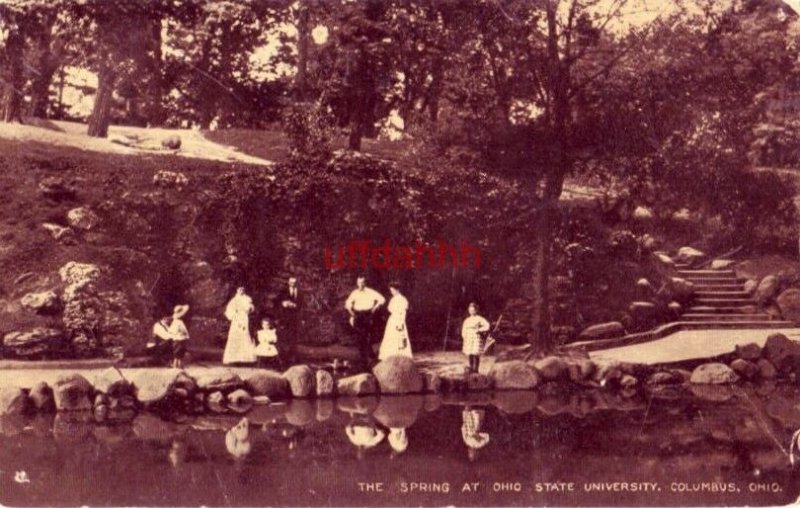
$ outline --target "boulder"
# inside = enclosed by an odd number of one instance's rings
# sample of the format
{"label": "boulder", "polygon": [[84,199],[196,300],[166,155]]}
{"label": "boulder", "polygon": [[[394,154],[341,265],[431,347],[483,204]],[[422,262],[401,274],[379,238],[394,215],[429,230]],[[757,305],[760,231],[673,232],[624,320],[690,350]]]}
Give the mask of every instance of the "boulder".
{"label": "boulder", "polygon": [[71,261],[62,266],[59,270],[59,275],[62,281],[69,286],[77,286],[82,287],[95,281],[101,276],[101,270],[97,265],[88,263],[82,263]]}
{"label": "boulder", "polygon": [[673,372],[667,371],[660,371],[652,374],[648,379],[647,384],[652,385],[659,385],[680,384],[684,382],[683,377]]}
{"label": "boulder", "polygon": [[759,376],[759,368],[754,362],[738,358],[730,362],[731,369],[744,379],[751,380]]}
{"label": "boulder", "polygon": [[569,367],[563,359],[555,356],[549,356],[534,362],[533,366],[540,375],[543,381],[555,381],[566,377],[569,373]]}
{"label": "boulder", "polygon": [[87,207],[80,207],[70,210],[67,214],[67,219],[70,226],[77,230],[88,231],[96,228],[100,221],[100,217],[90,209]]}
{"label": "boulder", "polygon": [[669,287],[672,294],[676,298],[683,300],[690,298],[694,293],[695,289],[693,283],[682,278],[678,277],[671,277],[669,283]]}
{"label": "boulder", "polygon": [[491,390],[493,387],[493,378],[483,374],[479,373],[469,373],[466,379],[466,389],[471,392]]}
{"label": "boulder", "polygon": [[136,389],[136,396],[139,402],[146,405],[156,403],[166,398],[170,391],[172,386],[180,371],[174,370],[168,370],[154,369],[154,370],[142,370],[132,377],[132,382]]}
{"label": "boulder", "polygon": [[639,383],[637,378],[633,376],[628,374],[624,374],[620,379],[619,383],[621,388],[628,389],[635,388]]}
{"label": "boulder", "polygon": [[757,288],[758,286],[758,281],[752,279],[748,279],[743,285],[743,290],[752,295]]}
{"label": "boulder", "polygon": [[180,149],[182,142],[180,135],[169,135],[168,137],[164,138],[161,142],[162,147],[171,150],[176,150]]}
{"label": "boulder", "polygon": [[38,185],[38,189],[43,196],[54,201],[60,201],[73,200],[78,196],[75,187],[71,183],[67,183],[62,177],[49,176],[42,179]]}
{"label": "boulder", "polygon": [[335,409],[335,405],[333,400],[327,399],[318,399],[316,402],[316,407],[315,418],[317,422],[323,422],[328,420],[334,415]]}
{"label": "boulder", "polygon": [[316,376],[313,369],[306,365],[296,365],[289,368],[283,375],[283,376],[289,383],[291,393],[293,397],[302,398],[308,397],[315,392],[315,388]]}
{"label": "boulder", "polygon": [[316,395],[319,397],[327,397],[333,395],[334,389],[334,380],[332,374],[325,370],[321,369],[315,372],[316,380],[315,384],[316,388]]}
{"label": "boulder", "polygon": [[735,383],[739,380],[739,376],[729,367],[722,363],[706,363],[695,368],[691,375],[690,382],[694,384],[722,384]]}
{"label": "boulder", "polygon": [[767,359],[762,358],[758,360],[757,359],[756,364],[759,369],[759,376],[763,379],[767,379],[767,380],[776,378],[778,374],[777,370],[773,364]]}
{"label": "boulder", "polygon": [[792,321],[795,323],[800,323],[800,289],[795,288],[791,288],[784,291],[777,297],[776,302],[779,309],[784,320]]}
{"label": "boulder", "polygon": [[647,221],[653,219],[653,214],[652,210],[646,207],[642,206],[637,206],[633,212],[633,219],[641,221]]}
{"label": "boulder", "polygon": [[683,307],[679,302],[673,301],[668,304],[668,309],[671,315],[674,316],[680,316],[680,315],[682,311]]}
{"label": "boulder", "polygon": [[225,393],[233,391],[244,386],[244,383],[238,375],[230,369],[226,368],[214,368],[203,372],[195,379],[198,389],[209,392],[220,391]]}
{"label": "boulder", "polygon": [[226,410],[226,398],[224,394],[220,391],[214,391],[206,394],[205,401],[206,405],[209,410],[215,413],[224,413]]}
{"label": "boulder", "polygon": [[710,268],[713,270],[723,270],[730,269],[737,263],[733,260],[727,259],[723,259],[719,258],[721,259],[716,259],[712,261]]}
{"label": "boulder", "polygon": [[682,222],[687,222],[692,220],[692,211],[687,208],[682,208],[672,214],[672,220]]}
{"label": "boulder", "polygon": [[800,343],[791,340],[782,334],[777,333],[769,336],[766,341],[763,351],[763,357],[769,361],[780,373],[792,371],[800,365]]}
{"label": "boulder", "polygon": [[53,390],[44,382],[39,382],[30,389],[29,397],[36,410],[42,412],[50,412],[55,410],[55,404]]}
{"label": "boulder", "polygon": [[364,373],[342,378],[337,381],[336,390],[339,395],[346,396],[356,396],[373,395],[379,393],[379,385],[377,380],[371,373]]}
{"label": "boulder", "polygon": [[779,282],[776,276],[772,275],[768,275],[759,282],[754,294],[754,298],[760,306],[764,306],[776,296],[779,290]]}
{"label": "boulder", "polygon": [[41,314],[45,315],[53,313],[59,310],[60,304],[58,296],[54,291],[50,290],[46,291],[29,293],[23,296],[20,301],[21,305],[27,309],[32,311],[37,314]]}
{"label": "boulder", "polygon": [[649,234],[645,234],[639,238],[639,243],[642,248],[647,251],[653,251],[658,247],[659,243],[656,238]]}
{"label": "boulder", "polygon": [[404,356],[392,356],[377,364],[372,371],[379,384],[381,393],[388,394],[398,394],[421,393],[423,389],[424,381],[422,376],[412,359]]}
{"label": "boulder", "polygon": [[535,388],[539,383],[539,376],[536,370],[523,361],[518,360],[495,363],[489,375],[493,378],[495,388],[500,390],[507,389],[518,389],[525,390]]}
{"label": "boulder", "polygon": [[16,387],[4,386],[0,388],[0,416],[17,415],[25,413],[29,406],[28,396],[23,389]]}
{"label": "boulder", "polygon": [[190,182],[184,173],[166,170],[160,170],[155,173],[153,177],[153,183],[158,186],[169,188],[170,187],[181,189],[187,185]]}
{"label": "boulder", "polygon": [[87,379],[78,374],[67,374],[61,376],[57,379],[53,388],[56,407],[58,411],[67,411],[88,410],[92,410],[92,397],[94,390],[92,386]]}
{"label": "boulder", "polygon": [[289,381],[280,374],[274,371],[266,370],[261,370],[248,377],[245,381],[245,388],[255,396],[267,396],[271,399],[278,399],[287,398],[291,393]]}
{"label": "boulder", "polygon": [[655,303],[649,302],[637,301],[630,304],[628,311],[634,322],[639,325],[649,325],[656,321],[657,317],[657,309]]}
{"label": "boulder", "polygon": [[51,353],[63,351],[65,345],[65,336],[62,330],[51,328],[38,327],[26,332],[12,332],[8,333],[3,336],[3,349],[5,353],[10,356],[23,358],[44,355]]}
{"label": "boulder", "polygon": [[253,397],[245,389],[237,389],[227,395],[227,404],[228,408],[237,413],[245,413],[251,409],[254,404]]}
{"label": "boulder", "polygon": [[688,264],[692,264],[696,262],[701,261],[706,257],[706,254],[698,250],[688,246],[684,246],[686,247],[681,247],[678,251],[675,259],[679,262]]}
{"label": "boulder", "polygon": [[584,340],[599,340],[620,337],[625,335],[625,329],[620,322],[609,322],[590,326],[589,326],[580,333],[579,339]]}
{"label": "boulder", "polygon": [[571,360],[568,364],[569,379],[575,383],[581,383],[591,378],[594,374],[597,367],[595,363],[588,359],[584,358],[578,358],[580,359]]}
{"label": "boulder", "polygon": [[654,253],[656,261],[662,265],[667,268],[673,268],[675,264],[674,260],[666,254],[661,252],[657,252],[659,253]]}
{"label": "boulder", "polygon": [[54,223],[43,223],[42,226],[45,230],[49,232],[52,238],[62,244],[67,245],[74,245],[77,240],[74,230]]}
{"label": "boulder", "polygon": [[135,387],[127,379],[123,377],[119,369],[110,367],[97,375],[94,379],[94,386],[96,390],[113,398],[118,398],[129,395],[135,394]]}
{"label": "boulder", "polygon": [[762,352],[762,348],[758,344],[754,343],[750,343],[742,345],[737,345],[735,349],[735,354],[741,359],[753,362],[757,361],[761,356]]}

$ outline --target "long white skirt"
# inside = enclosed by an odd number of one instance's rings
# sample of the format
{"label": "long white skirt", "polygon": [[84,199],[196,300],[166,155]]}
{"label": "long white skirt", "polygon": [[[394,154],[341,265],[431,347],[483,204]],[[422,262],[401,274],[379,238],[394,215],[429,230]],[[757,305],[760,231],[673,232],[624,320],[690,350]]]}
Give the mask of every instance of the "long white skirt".
{"label": "long white skirt", "polygon": [[244,319],[238,318],[232,321],[229,331],[226,345],[223,356],[223,364],[240,363],[252,363],[256,362],[255,347],[250,336],[247,317],[245,315]]}
{"label": "long white skirt", "polygon": [[383,360],[391,356],[406,356],[410,358],[413,356],[407,327],[404,320],[390,315],[386,325],[378,356],[379,360]]}

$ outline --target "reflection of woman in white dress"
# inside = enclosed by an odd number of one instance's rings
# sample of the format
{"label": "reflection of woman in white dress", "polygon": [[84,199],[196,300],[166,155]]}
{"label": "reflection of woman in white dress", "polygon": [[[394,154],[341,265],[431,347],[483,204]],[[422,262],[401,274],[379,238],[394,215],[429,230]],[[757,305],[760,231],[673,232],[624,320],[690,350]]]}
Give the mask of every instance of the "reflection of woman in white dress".
{"label": "reflection of woman in white dress", "polygon": [[223,356],[223,364],[244,363],[252,363],[256,362],[255,348],[249,330],[249,316],[254,310],[252,299],[244,292],[244,288],[240,287],[227,305],[225,311],[225,316],[231,323]]}
{"label": "reflection of woman in white dress", "polygon": [[383,360],[389,357],[398,355],[403,356],[412,357],[412,353],[406,321],[406,316],[409,305],[408,301],[401,293],[399,289],[399,284],[393,282],[389,287],[392,295],[387,308],[390,314],[386,326],[379,352],[378,360]]}

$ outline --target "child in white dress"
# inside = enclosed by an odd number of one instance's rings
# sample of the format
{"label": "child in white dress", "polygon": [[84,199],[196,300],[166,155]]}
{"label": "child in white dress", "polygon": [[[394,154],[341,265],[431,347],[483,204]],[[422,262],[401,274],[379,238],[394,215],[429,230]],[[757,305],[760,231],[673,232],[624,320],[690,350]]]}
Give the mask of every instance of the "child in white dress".
{"label": "child in white dress", "polygon": [[482,335],[490,330],[490,325],[488,321],[478,314],[478,308],[476,303],[470,303],[468,307],[468,316],[464,321],[462,327],[462,340],[463,338],[462,352],[468,357],[469,363],[469,371],[477,373],[479,368],[480,356],[483,352],[484,344]]}
{"label": "child in white dress", "polygon": [[262,320],[262,327],[257,333],[257,345],[255,349],[255,353],[258,359],[258,363],[260,367],[269,367],[278,368],[278,357],[279,353],[277,347],[278,338],[277,337],[277,331],[269,317]]}

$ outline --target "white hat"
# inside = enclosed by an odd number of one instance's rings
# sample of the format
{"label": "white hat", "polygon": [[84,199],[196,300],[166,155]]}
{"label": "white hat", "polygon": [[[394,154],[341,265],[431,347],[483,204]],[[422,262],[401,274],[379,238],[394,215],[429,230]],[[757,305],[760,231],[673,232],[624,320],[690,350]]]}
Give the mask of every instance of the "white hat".
{"label": "white hat", "polygon": [[189,310],[189,305],[176,305],[173,310],[173,318],[180,318],[184,316]]}

